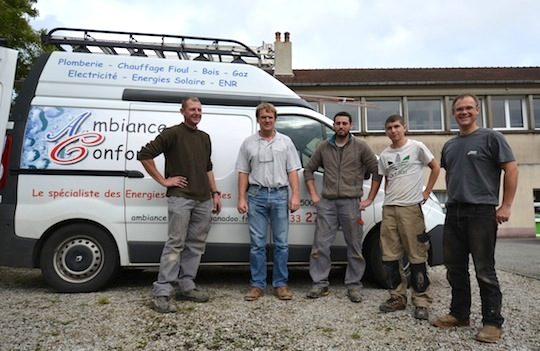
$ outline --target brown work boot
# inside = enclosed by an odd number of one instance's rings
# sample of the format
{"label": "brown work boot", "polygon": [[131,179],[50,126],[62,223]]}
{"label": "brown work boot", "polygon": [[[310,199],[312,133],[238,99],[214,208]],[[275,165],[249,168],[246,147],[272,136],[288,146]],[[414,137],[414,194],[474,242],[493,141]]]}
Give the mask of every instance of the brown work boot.
{"label": "brown work boot", "polygon": [[494,343],[498,342],[501,338],[503,334],[503,332],[502,328],[494,325],[483,325],[483,326],[479,331],[476,336],[476,340],[481,342],[490,343]]}
{"label": "brown work boot", "polygon": [[432,321],[432,325],[441,328],[464,327],[470,325],[470,320],[468,319],[464,320],[460,320],[450,314],[448,314],[443,316],[439,317]]}
{"label": "brown work boot", "polygon": [[263,289],[256,287],[250,287],[247,293],[244,297],[244,300],[247,301],[254,301],[258,299],[264,295],[264,293]]}
{"label": "brown work boot", "polygon": [[293,297],[292,293],[287,286],[284,286],[280,287],[274,288],[274,294],[278,299],[283,300],[291,300]]}
{"label": "brown work boot", "polygon": [[395,295],[391,295],[391,297],[379,306],[379,310],[386,313],[390,312],[394,312],[400,310],[404,310],[406,307],[406,299],[401,296]]}

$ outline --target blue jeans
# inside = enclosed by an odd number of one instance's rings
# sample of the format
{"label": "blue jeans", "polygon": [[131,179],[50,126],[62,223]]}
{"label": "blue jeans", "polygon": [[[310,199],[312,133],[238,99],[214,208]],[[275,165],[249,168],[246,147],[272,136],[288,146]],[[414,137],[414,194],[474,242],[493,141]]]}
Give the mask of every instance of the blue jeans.
{"label": "blue jeans", "polygon": [[482,306],[482,322],[489,325],[502,326],[504,319],[501,314],[502,296],[496,274],[494,257],[497,231],[496,212],[495,206],[489,205],[461,204],[448,204],[444,232],[444,259],[447,270],[447,276],[452,292],[452,299],[449,313],[461,320],[469,319],[471,304],[471,290],[469,278],[469,254],[472,255],[477,280],[479,287]]}
{"label": "blue jeans", "polygon": [[278,287],[286,286],[288,281],[288,227],[289,223],[288,206],[288,187],[274,188],[268,188],[252,185],[250,185],[248,191],[248,220],[250,236],[250,265],[251,277],[250,286],[264,289],[266,287],[267,269],[266,248],[268,229],[270,223],[271,229],[273,248],[273,270],[272,285],[277,288]]}

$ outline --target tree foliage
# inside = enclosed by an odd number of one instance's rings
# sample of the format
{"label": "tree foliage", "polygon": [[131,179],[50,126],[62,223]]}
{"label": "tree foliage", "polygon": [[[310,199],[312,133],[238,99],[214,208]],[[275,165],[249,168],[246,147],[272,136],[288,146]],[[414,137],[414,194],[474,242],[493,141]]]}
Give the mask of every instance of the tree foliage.
{"label": "tree foliage", "polygon": [[45,49],[41,43],[40,37],[41,31],[34,30],[29,24],[29,20],[38,16],[38,11],[34,7],[38,0],[0,0],[0,36],[4,41],[3,45],[15,49],[19,51],[18,63],[16,77],[17,80],[24,79],[27,75],[33,62]]}

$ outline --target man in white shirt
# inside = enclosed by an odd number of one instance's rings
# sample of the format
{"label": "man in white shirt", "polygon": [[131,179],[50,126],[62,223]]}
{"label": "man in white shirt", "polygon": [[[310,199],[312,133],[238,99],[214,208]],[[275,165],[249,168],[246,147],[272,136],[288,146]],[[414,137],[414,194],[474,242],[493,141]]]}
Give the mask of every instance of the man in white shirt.
{"label": "man in white shirt", "polygon": [[287,136],[276,131],[277,112],[274,106],[268,103],[263,103],[256,107],[256,115],[260,130],[255,134],[247,138],[241,146],[237,160],[236,169],[238,173],[238,199],[237,208],[240,213],[247,213],[250,233],[250,269],[251,273],[250,288],[244,298],[247,301],[254,301],[262,296],[266,287],[267,270],[266,247],[269,224],[272,230],[273,252],[273,271],[272,282],[275,296],[281,300],[292,300],[292,294],[288,287],[288,238],[289,210],[294,213],[300,206],[299,184],[297,172],[301,166],[297,151],[291,139]]}
{"label": "man in white shirt", "polygon": [[[440,171],[440,166],[429,149],[421,142],[409,139],[405,136],[406,128],[403,118],[399,115],[391,115],[385,122],[385,131],[392,144],[382,152],[379,159],[379,173],[385,177],[385,198],[383,204],[383,215],[380,235],[383,263],[386,269],[390,298],[378,307],[383,312],[391,312],[405,309],[407,302],[407,282],[400,268],[400,261],[405,254],[410,262],[411,274],[412,302],[415,307],[414,316],[418,319],[428,320],[429,314],[428,310],[432,301],[429,289],[429,279],[427,274],[426,263],[428,257],[429,239],[425,232],[424,218],[421,206],[429,197]],[[425,190],[423,190],[424,180],[423,174],[425,166],[431,169]]]}

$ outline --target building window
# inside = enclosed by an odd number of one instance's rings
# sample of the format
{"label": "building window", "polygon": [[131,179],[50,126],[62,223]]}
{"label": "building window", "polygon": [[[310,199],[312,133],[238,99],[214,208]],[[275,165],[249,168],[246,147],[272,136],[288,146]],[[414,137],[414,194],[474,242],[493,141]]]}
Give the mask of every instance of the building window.
{"label": "building window", "polygon": [[360,124],[359,111],[359,105],[352,103],[331,103],[325,102],[323,106],[324,106],[324,115],[333,120],[336,113],[344,111],[350,113],[352,117],[352,131],[359,131],[361,128]]}
{"label": "building window", "polygon": [[412,131],[442,130],[443,122],[443,106],[442,99],[436,99],[422,100],[410,99],[407,101],[408,119],[408,129]]}
{"label": "building window", "polygon": [[534,118],[534,124],[535,122],[534,128],[536,129],[540,129],[540,97],[536,97],[534,98],[533,98]]}
{"label": "building window", "polygon": [[[483,127],[486,125],[485,122],[485,115],[486,117],[485,108],[485,101],[483,98],[477,97],[479,101],[479,105],[480,111],[479,115],[477,118],[477,124],[479,127]],[[450,120],[450,130],[455,131],[459,130],[457,123],[454,117],[453,116],[452,103],[453,105],[453,99],[449,99],[449,111],[451,111],[452,115],[451,119]]]}
{"label": "building window", "polygon": [[401,100],[369,100],[369,98],[366,102],[366,119],[367,123],[366,130],[369,131],[384,131],[384,125],[385,121],[390,115],[397,114],[402,115],[402,107]]}
{"label": "building window", "polygon": [[526,115],[526,101],[524,97],[492,97],[491,106],[493,117],[493,128],[498,129],[523,129],[527,128]]}

